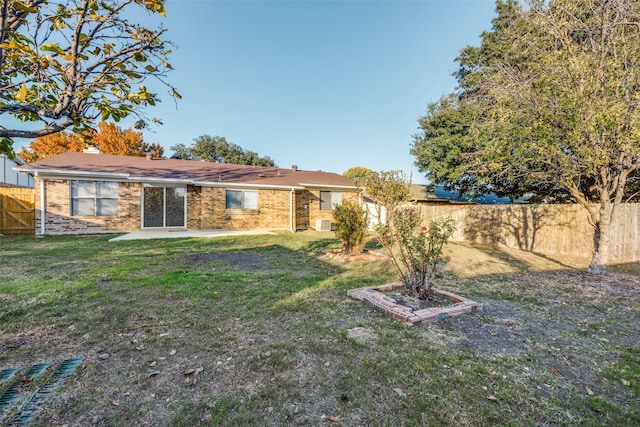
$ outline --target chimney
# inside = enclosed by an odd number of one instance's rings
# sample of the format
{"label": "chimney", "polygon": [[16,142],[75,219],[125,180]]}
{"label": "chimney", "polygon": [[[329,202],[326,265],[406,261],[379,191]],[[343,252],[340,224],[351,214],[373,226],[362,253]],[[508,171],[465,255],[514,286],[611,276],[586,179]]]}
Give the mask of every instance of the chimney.
{"label": "chimney", "polygon": [[153,152],[147,152],[146,155],[146,159],[149,160],[153,160],[154,158]]}
{"label": "chimney", "polygon": [[298,166],[296,165],[292,165],[292,169],[294,172],[298,170]]}
{"label": "chimney", "polygon": [[83,153],[96,154],[101,154],[100,150],[95,146],[89,146],[83,150]]}

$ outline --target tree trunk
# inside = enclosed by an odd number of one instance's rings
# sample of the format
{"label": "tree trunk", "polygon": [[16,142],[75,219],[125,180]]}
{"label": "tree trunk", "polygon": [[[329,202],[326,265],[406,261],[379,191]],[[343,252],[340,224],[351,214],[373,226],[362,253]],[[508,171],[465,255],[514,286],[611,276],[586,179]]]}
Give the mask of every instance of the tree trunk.
{"label": "tree trunk", "polygon": [[603,203],[600,208],[600,213],[599,220],[595,223],[594,242],[594,252],[588,270],[589,274],[605,274],[607,271],[607,266],[609,262],[611,221],[612,220],[611,207],[609,204]]}

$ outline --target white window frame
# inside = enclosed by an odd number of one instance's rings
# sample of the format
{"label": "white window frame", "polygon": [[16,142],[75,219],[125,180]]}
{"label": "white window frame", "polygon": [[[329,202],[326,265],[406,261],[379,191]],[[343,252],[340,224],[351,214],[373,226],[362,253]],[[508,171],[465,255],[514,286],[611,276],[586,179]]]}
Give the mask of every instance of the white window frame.
{"label": "white window frame", "polygon": [[[119,183],[115,181],[72,180],[71,180],[69,181],[70,189],[70,216],[74,217],[89,216],[117,216],[118,212],[119,194],[118,196]],[[106,184],[115,185],[115,193],[114,197],[100,197],[100,184]],[[85,195],[74,195],[74,183],[84,183],[85,185],[91,183],[92,189]],[[115,202],[115,211],[109,211],[108,213],[104,213],[104,208],[100,209],[100,201],[107,200]],[[79,200],[91,201],[92,205],[92,209],[90,213],[81,211],[79,204]]]}
{"label": "white window frame", "polygon": [[[226,188],[225,195],[225,206],[226,210],[232,210],[255,211],[258,209],[258,190],[227,189]],[[240,206],[229,206],[229,193],[239,193],[240,199]]]}
{"label": "white window frame", "polygon": [[[335,210],[335,206],[341,205],[342,201],[342,192],[338,191],[324,190],[320,190],[320,210],[323,211]],[[326,203],[330,203],[330,207],[328,210],[326,207]],[[325,201],[325,197],[329,197],[329,202]]]}

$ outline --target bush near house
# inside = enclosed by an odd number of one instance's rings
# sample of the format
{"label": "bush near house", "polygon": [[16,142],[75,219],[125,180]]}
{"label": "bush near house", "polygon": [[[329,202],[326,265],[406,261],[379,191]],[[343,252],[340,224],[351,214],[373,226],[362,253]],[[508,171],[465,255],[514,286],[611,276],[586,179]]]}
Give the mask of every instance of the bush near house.
{"label": "bush near house", "polygon": [[363,208],[361,204],[354,200],[344,200],[341,205],[336,206],[333,216],[336,226],[335,232],[336,236],[342,243],[342,249],[344,254],[350,255],[362,253],[365,245],[368,234],[367,228],[368,226],[368,214],[367,210]]}

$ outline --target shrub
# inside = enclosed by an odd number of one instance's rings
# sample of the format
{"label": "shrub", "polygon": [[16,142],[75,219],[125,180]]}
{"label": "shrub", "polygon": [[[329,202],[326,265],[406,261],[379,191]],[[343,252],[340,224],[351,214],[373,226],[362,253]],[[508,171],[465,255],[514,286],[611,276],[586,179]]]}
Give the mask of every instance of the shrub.
{"label": "shrub", "polygon": [[367,212],[358,202],[351,200],[344,200],[341,205],[337,205],[333,213],[333,218],[336,225],[335,234],[342,243],[342,249],[344,254],[358,254],[362,253],[368,233],[367,229],[368,221],[368,216]]}
{"label": "shrub", "polygon": [[412,296],[425,300],[429,296],[437,271],[437,265],[441,257],[443,248],[455,230],[455,221],[451,218],[445,218],[431,221],[428,227],[422,226],[419,208],[412,206],[404,206],[395,209],[392,224],[378,225],[378,239],[387,252],[403,283]]}

